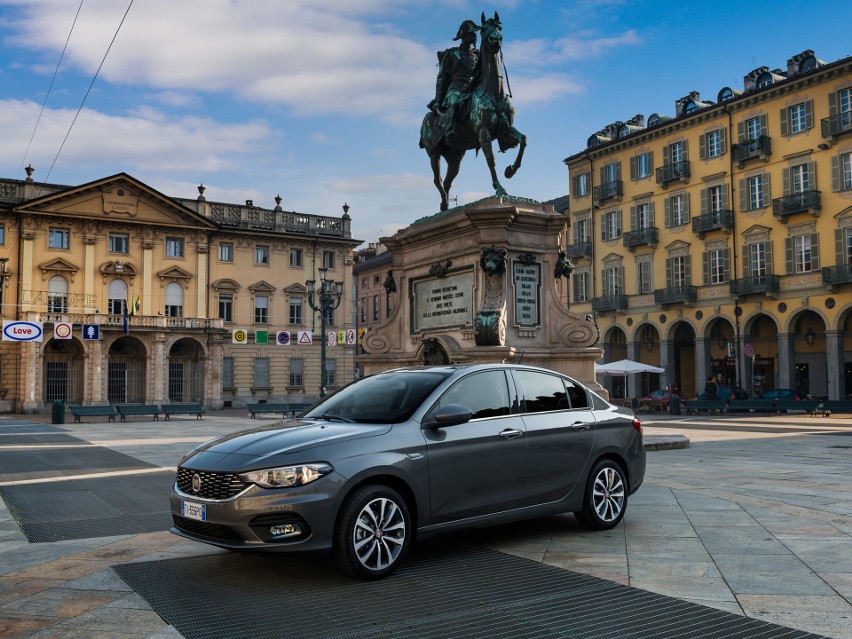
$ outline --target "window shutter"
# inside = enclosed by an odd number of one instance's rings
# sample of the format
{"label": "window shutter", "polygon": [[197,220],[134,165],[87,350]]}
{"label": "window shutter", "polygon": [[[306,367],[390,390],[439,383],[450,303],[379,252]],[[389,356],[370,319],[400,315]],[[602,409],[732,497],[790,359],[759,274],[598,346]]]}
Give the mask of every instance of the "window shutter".
{"label": "window shutter", "polygon": [[608,269],[604,268],[602,271],[601,284],[602,282],[602,292],[603,296],[609,295],[608,276]]}
{"label": "window shutter", "polygon": [[672,226],[671,205],[671,198],[666,198],[664,201],[664,224],[667,228]]}
{"label": "window shutter", "polygon": [[683,154],[682,158],[684,161],[688,161],[689,157],[688,152],[688,142],[689,141],[685,140],[682,142]]}
{"label": "window shutter", "polygon": [[671,163],[671,147],[672,146],[668,145],[664,147],[663,151],[664,155],[663,160],[664,165],[667,165]]}
{"label": "window shutter", "polygon": [[793,250],[793,238],[789,237],[785,239],[785,251],[786,273],[790,274],[794,273]]}
{"label": "window shutter", "polygon": [[743,246],[742,255],[742,265],[744,277],[751,277],[751,272],[750,257],[749,248],[750,248],[748,244]]}
{"label": "window shutter", "polygon": [[709,211],[709,196],[708,189],[702,189],[700,192],[700,215],[706,215]]}
{"label": "window shutter", "polygon": [[765,114],[759,116],[760,128],[761,135],[766,136],[768,135],[768,116]]}
{"label": "window shutter", "polygon": [[749,202],[748,195],[749,197],[748,186],[747,181],[744,179],[739,181],[738,192],[739,190],[739,207],[740,211],[744,212],[749,210]]}
{"label": "window shutter", "polygon": [[619,161],[615,163],[615,177],[616,181],[620,181],[622,179],[621,172],[621,162]]}
{"label": "window shutter", "polygon": [[681,203],[683,208],[684,220],[685,223],[689,221],[690,217],[690,193],[685,193],[681,195]]}
{"label": "window shutter", "polygon": [[765,244],[766,252],[765,250],[766,260],[766,271],[771,274],[775,272],[774,269],[773,261],[772,242],[768,242]]}
{"label": "window shutter", "polygon": [[637,168],[638,160],[638,156],[634,156],[630,158],[630,180],[638,180],[638,166]]}
{"label": "window shutter", "polygon": [[703,282],[704,285],[706,286],[710,284],[710,252],[704,251],[702,255]]}
{"label": "window shutter", "polygon": [[692,280],[691,273],[691,256],[687,255],[685,258],[684,269],[684,280],[683,285],[686,286],[690,285]]}
{"label": "window shutter", "polygon": [[672,283],[673,278],[672,277],[672,258],[666,258],[666,288],[672,288],[673,284]]}
{"label": "window shutter", "polygon": [[653,201],[648,204],[649,212],[649,218],[648,223],[649,221],[649,227],[655,227],[655,222],[654,218],[655,216],[655,204]]}
{"label": "window shutter", "polygon": [[647,153],[648,157],[648,165],[649,175],[653,175],[654,171],[654,156],[653,151],[651,151]]}
{"label": "window shutter", "polygon": [[699,136],[699,157],[702,161],[707,159],[707,134],[703,134]]}
{"label": "window shutter", "polygon": [[844,240],[845,236],[845,229],[835,229],[835,247],[836,261],[837,265],[846,265],[848,262],[845,252]]}
{"label": "window shutter", "polygon": [[745,123],[746,122],[742,121],[737,123],[737,132],[738,142],[741,144],[745,142],[746,136],[746,128]]}
{"label": "window shutter", "polygon": [[829,117],[836,116],[838,111],[837,104],[838,102],[837,97],[838,97],[836,92],[831,92],[828,97],[829,99]]}
{"label": "window shutter", "polygon": [[841,169],[840,156],[835,156],[831,158],[832,191],[837,192],[841,190]]}
{"label": "window shutter", "polygon": [[721,154],[727,153],[727,142],[726,138],[727,134],[727,130],[723,128],[719,130],[720,134],[720,150]]}
{"label": "window shutter", "polygon": [[789,115],[789,111],[787,107],[780,109],[780,114],[781,136],[790,136]]}
{"label": "window shutter", "polygon": [[813,100],[807,100],[805,103],[805,123],[806,129],[811,129],[814,125]]}
{"label": "window shutter", "polygon": [[726,211],[724,210],[729,210],[729,197],[727,185],[723,185],[720,193],[721,197],[720,198],[720,202],[721,210]]}
{"label": "window shutter", "polygon": [[623,294],[624,288],[624,280],[623,282],[624,274],[624,267],[622,266],[616,269],[616,286],[618,294]]}
{"label": "window shutter", "polygon": [[792,185],[791,174],[791,168],[785,168],[782,170],[783,186],[783,190],[782,192],[784,196],[790,195],[792,193],[791,189]]}
{"label": "window shutter", "polygon": [[810,235],[811,251],[811,271],[819,271],[820,267],[819,250],[819,235],[815,233]]}
{"label": "window shutter", "polygon": [[578,176],[571,176],[571,192],[574,197],[578,197],[579,190],[578,181]]}
{"label": "window shutter", "polygon": [[762,188],[764,206],[769,206],[771,203],[771,187],[770,174],[766,172],[763,176],[763,190]]}
{"label": "window shutter", "polygon": [[815,191],[817,190],[817,174],[815,168],[815,161],[811,161],[807,163],[808,184],[809,188],[808,190]]}
{"label": "window shutter", "polygon": [[638,230],[638,222],[636,208],[635,206],[630,206],[630,226],[631,230]]}
{"label": "window shutter", "polygon": [[605,184],[607,183],[607,179],[606,166],[602,166],[600,169],[600,182],[601,184]]}
{"label": "window shutter", "polygon": [[723,281],[730,281],[731,277],[730,268],[730,249],[726,248],[722,251],[723,255]]}
{"label": "window shutter", "polygon": [[616,235],[614,239],[622,236],[622,216],[620,208],[619,210],[615,211],[616,221]]}

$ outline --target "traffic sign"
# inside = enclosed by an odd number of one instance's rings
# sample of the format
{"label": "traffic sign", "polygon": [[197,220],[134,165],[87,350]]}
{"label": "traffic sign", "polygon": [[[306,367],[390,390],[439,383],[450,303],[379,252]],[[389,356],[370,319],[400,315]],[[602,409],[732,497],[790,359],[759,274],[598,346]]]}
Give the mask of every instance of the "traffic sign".
{"label": "traffic sign", "polygon": [[351,345],[355,344],[356,335],[356,331],[353,329],[347,329],[346,334],[346,344]]}
{"label": "traffic sign", "polygon": [[83,340],[100,340],[100,326],[96,324],[82,324],[82,336]]}
{"label": "traffic sign", "polygon": [[337,342],[337,335],[336,331],[331,331],[327,333],[327,342],[328,346],[334,346]]}
{"label": "traffic sign", "polygon": [[311,345],[313,342],[312,335],[312,331],[298,331],[298,344],[303,345]]}
{"label": "traffic sign", "polygon": [[752,357],[754,354],[754,350],[752,344],[748,343],[747,342],[744,346],[744,353],[746,357]]}
{"label": "traffic sign", "polygon": [[276,334],[276,341],[278,345],[285,346],[291,344],[291,334],[287,331],[278,331]]}
{"label": "traffic sign", "polygon": [[243,329],[235,329],[232,334],[232,343],[237,344],[243,344],[247,343],[247,331]]}

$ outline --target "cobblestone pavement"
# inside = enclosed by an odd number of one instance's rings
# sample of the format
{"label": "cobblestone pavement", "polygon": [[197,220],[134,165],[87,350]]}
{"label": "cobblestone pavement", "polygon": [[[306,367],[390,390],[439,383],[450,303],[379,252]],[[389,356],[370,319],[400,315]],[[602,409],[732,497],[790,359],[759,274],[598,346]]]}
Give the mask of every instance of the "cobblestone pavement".
{"label": "cobblestone pavement", "polygon": [[[465,541],[551,565],[837,639],[852,639],[852,418],[792,416],[764,417],[680,417],[641,415],[649,442],[689,442],[689,448],[664,447],[649,453],[646,483],[631,499],[625,521],[613,531],[587,534],[569,515],[480,530],[457,536]],[[0,501],[0,638],[181,638],[110,567],[127,562],[217,553],[222,551],[163,532],[30,544],[4,502]],[[184,419],[106,423],[103,417],[60,426],[70,435],[155,466],[149,469],[103,472],[99,476],[171,472],[181,453],[195,444],[222,433],[273,420],[249,420],[244,410],[205,414],[204,420]],[[0,487],[62,481],[92,475],[85,469],[59,477],[12,478],[3,462],[16,450],[74,453],[61,443],[36,443],[11,432],[15,423],[49,424],[49,416],[6,416],[0,417]]]}

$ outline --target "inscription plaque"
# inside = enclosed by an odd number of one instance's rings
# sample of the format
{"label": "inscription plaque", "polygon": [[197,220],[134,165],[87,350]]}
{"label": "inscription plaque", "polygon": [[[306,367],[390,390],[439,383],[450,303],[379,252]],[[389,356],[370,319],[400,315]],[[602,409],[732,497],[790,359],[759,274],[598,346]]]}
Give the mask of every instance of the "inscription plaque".
{"label": "inscription plaque", "polygon": [[442,278],[432,278],[414,283],[412,304],[413,314],[413,331],[418,332],[428,329],[466,325],[471,325],[473,321],[473,299],[474,275],[472,271],[448,275]]}
{"label": "inscription plaque", "polygon": [[520,262],[513,261],[513,282],[515,302],[515,325],[521,327],[534,327],[540,325],[540,298],[541,264],[526,265]]}

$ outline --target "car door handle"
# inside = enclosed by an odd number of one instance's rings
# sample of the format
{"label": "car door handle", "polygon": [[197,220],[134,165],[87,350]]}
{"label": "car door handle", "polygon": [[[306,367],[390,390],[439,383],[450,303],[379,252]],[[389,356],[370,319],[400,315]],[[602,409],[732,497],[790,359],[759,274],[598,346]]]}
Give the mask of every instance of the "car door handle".
{"label": "car door handle", "polygon": [[523,435],[523,431],[516,429],[505,429],[499,433],[500,436],[507,439],[513,439],[519,437]]}
{"label": "car door handle", "polygon": [[583,422],[578,421],[570,425],[570,429],[577,431],[586,430],[590,429],[590,424]]}

